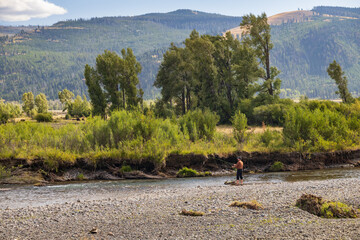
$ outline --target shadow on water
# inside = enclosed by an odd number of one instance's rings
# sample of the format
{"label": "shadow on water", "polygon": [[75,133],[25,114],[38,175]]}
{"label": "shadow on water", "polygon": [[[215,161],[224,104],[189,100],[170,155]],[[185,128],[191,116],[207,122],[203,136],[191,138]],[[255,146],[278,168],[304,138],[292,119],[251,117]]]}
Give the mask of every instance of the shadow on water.
{"label": "shadow on water", "polygon": [[[141,192],[145,193],[160,189],[189,188],[211,186],[223,186],[225,181],[235,179],[235,172],[233,176],[228,176],[197,178],[175,179],[153,180],[136,180],[104,181],[79,182],[67,184],[56,184],[43,187],[11,185],[0,185],[0,209],[11,208],[19,208],[31,206],[42,206],[68,202],[96,200],[123,197],[125,193],[136,192]],[[287,172],[248,174],[244,174],[244,184],[274,183],[321,180],[351,178],[360,178],[360,168],[339,168],[337,169],[329,169],[309,171]]]}

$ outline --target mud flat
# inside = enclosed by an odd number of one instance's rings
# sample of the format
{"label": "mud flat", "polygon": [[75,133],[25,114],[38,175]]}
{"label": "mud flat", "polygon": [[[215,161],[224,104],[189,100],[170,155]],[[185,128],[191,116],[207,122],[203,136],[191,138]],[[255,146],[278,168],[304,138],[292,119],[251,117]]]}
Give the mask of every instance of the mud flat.
{"label": "mud flat", "polygon": [[[47,206],[0,210],[0,239],[360,239],[360,219],[323,219],[301,210],[294,206],[297,199],[304,193],[314,194],[330,200],[341,201],[360,209],[360,179],[355,178],[318,181],[248,184],[241,186],[202,186],[161,189],[154,187],[119,194],[116,190],[106,200],[86,201],[86,196],[79,196],[79,200],[61,204],[54,204]],[[233,200],[246,201],[256,200],[264,206],[264,210],[252,210],[228,207]],[[184,216],[179,214],[182,209],[201,211],[206,215],[198,217]]]}

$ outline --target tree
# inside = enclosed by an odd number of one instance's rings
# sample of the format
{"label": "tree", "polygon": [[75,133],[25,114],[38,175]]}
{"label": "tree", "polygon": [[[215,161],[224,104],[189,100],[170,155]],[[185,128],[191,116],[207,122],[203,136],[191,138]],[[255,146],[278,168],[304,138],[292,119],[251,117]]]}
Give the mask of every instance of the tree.
{"label": "tree", "polygon": [[178,47],[173,44],[164,55],[163,61],[160,66],[157,78],[154,84],[156,87],[161,88],[162,100],[165,104],[158,104],[161,106],[175,105],[179,113],[184,114],[191,109],[199,108],[204,109],[209,109],[219,114],[222,122],[227,122],[235,112],[239,105],[241,100],[245,98],[251,98],[258,89],[258,85],[255,84],[262,72],[259,66],[255,50],[245,43],[233,38],[231,34],[227,33],[225,37],[221,36],[200,35],[194,30],[184,42],[185,48]]}
{"label": "tree", "polygon": [[91,111],[91,106],[89,102],[87,100],[85,94],[82,99],[81,96],[77,96],[73,102],[72,101],[69,110],[69,114],[72,116],[83,117],[83,116],[87,117],[90,115]]}
{"label": "tree", "polygon": [[108,103],[110,106],[110,110],[131,108],[137,106],[140,101],[141,91],[136,88],[139,82],[137,75],[141,72],[141,66],[137,61],[131,49],[122,49],[122,57],[118,56],[115,52],[106,51],[101,55],[96,58],[96,65],[95,69],[86,64],[84,73],[86,81],[85,82],[87,86],[93,107],[93,113],[96,115],[100,115],[105,116]]}
{"label": "tree", "polygon": [[75,94],[70,91],[66,89],[62,90],[64,91],[59,91],[58,94],[59,99],[61,103],[62,103],[64,107],[63,106],[63,111],[66,111],[70,106],[74,96],[74,95]]}
{"label": "tree", "polygon": [[339,94],[341,98],[344,103],[350,103],[354,102],[354,99],[350,93],[349,93],[347,85],[348,81],[345,75],[344,77],[344,73],[345,74],[342,70],[340,65],[334,60],[329,66],[327,69],[328,74],[336,83],[338,87],[338,91],[336,91],[336,94]]}
{"label": "tree", "polygon": [[247,98],[251,98],[258,88],[254,84],[258,79],[261,73],[254,50],[244,43],[234,38],[230,32],[227,32],[225,37],[215,36],[217,37],[210,37],[215,47],[214,60],[215,58],[215,64],[217,68],[217,77],[219,84],[218,93],[221,104],[220,104],[223,114],[219,113],[222,118],[229,119],[234,115],[240,101]]}
{"label": "tree", "polygon": [[0,124],[4,124],[7,123],[10,118],[14,118],[20,116],[21,114],[21,109],[19,105],[17,105],[9,103],[5,103],[4,100],[0,99]]}
{"label": "tree", "polygon": [[261,14],[263,15],[257,16],[251,14],[244,16],[241,24],[240,25],[244,30],[243,41],[251,46],[255,49],[256,53],[259,58],[264,70],[262,78],[264,79],[263,90],[272,98],[278,96],[280,91],[281,80],[276,76],[281,72],[275,67],[270,67],[270,52],[274,45],[271,42],[270,26],[267,21],[267,17],[265,13]]}
{"label": "tree", "polygon": [[93,68],[86,64],[85,69],[84,75],[86,80],[85,81],[85,82],[88,87],[88,92],[91,100],[92,110],[93,114],[102,116],[104,118],[106,117],[106,113],[107,103],[105,94],[102,89],[100,85],[100,78],[98,74]]}
{"label": "tree", "polygon": [[32,92],[26,92],[28,93],[24,93],[22,97],[23,104],[22,107],[24,112],[29,116],[31,115],[31,112],[34,108],[35,107],[34,96]]}
{"label": "tree", "polygon": [[213,111],[217,111],[219,109],[218,92],[217,90],[219,85],[216,77],[217,75],[217,69],[215,65],[215,61],[213,55],[215,51],[215,47],[214,45],[207,36],[200,36],[195,30],[191,33],[189,38],[185,40],[185,46],[190,50],[193,67],[193,75],[195,79],[194,83],[196,86],[194,92],[198,97],[198,107],[203,109],[208,108]]}
{"label": "tree", "polygon": [[127,106],[132,107],[137,106],[141,100],[143,93],[142,89],[137,90],[137,86],[139,83],[138,74],[141,72],[142,68],[139,62],[137,62],[136,58],[131,48],[128,48],[127,51],[123,48],[121,52],[122,53],[123,65],[122,71],[120,79],[120,88],[122,89],[123,105],[124,110]]}
{"label": "tree", "polygon": [[191,109],[191,89],[193,85],[192,82],[193,79],[192,74],[192,66],[190,58],[190,52],[185,48],[179,48],[172,44],[169,50],[164,54],[164,58],[161,64],[155,81],[154,86],[161,88],[161,92],[163,97],[163,101],[172,103],[173,98],[177,104],[177,105],[181,106],[181,110],[182,114]]}
{"label": "tree", "polygon": [[35,104],[37,108],[37,112],[40,113],[46,113],[48,110],[48,103],[46,97],[46,95],[42,93],[40,93],[40,94],[36,96],[35,100]]}

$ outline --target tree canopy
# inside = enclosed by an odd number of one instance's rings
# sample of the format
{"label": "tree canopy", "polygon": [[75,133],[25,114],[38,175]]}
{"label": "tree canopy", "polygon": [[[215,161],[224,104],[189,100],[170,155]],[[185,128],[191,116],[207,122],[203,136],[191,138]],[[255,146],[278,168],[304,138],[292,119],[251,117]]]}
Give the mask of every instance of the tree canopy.
{"label": "tree canopy", "polygon": [[105,50],[104,53],[96,58],[96,67],[94,68],[86,64],[84,73],[89,94],[93,107],[93,113],[96,115],[100,115],[105,116],[108,105],[110,110],[129,109],[137,106],[141,100],[142,90],[136,86],[139,84],[138,75],[141,71],[141,66],[137,61],[133,52],[130,48],[126,50],[123,48],[121,57],[114,52]]}
{"label": "tree canopy", "polygon": [[164,59],[160,66],[154,86],[161,88],[162,98],[162,102],[172,105],[174,104],[179,114],[184,114],[188,111],[196,108],[209,109],[219,114],[222,121],[228,121],[235,112],[242,100],[253,97],[255,93],[259,88],[256,82],[261,76],[261,71],[255,50],[246,43],[235,39],[229,32],[224,36],[199,35],[199,33],[194,30],[184,42],[184,47],[179,47],[172,44],[168,51],[164,55]]}
{"label": "tree canopy", "polygon": [[336,93],[340,95],[341,98],[344,103],[349,103],[354,102],[354,100],[350,93],[349,93],[347,85],[348,82],[346,76],[343,75],[345,74],[342,70],[340,65],[334,60],[329,66],[327,70],[327,71],[329,75],[336,83],[338,87],[338,91]]}

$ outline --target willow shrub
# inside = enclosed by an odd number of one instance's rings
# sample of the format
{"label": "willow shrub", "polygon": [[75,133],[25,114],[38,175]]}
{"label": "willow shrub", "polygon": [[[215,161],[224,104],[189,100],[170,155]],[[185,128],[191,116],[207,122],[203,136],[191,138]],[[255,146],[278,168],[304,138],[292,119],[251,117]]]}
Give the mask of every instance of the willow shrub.
{"label": "willow shrub", "polygon": [[15,104],[9,103],[5,103],[3,99],[2,101],[0,98],[0,124],[2,124],[7,123],[10,118],[14,118],[20,116],[21,114],[21,110],[20,106]]}
{"label": "willow shrub", "polygon": [[321,109],[317,108],[313,111],[298,107],[289,110],[286,116],[283,132],[284,137],[284,141],[287,146],[297,146],[298,150],[322,151],[333,150],[340,150],[358,143],[359,132],[351,130],[357,127],[352,118],[347,117],[341,113],[335,110],[331,110],[327,108]]}
{"label": "willow shrub", "polygon": [[210,140],[214,137],[216,130],[216,125],[220,119],[218,115],[214,113],[209,110],[203,110],[197,109],[193,111],[189,111],[179,119],[179,123],[181,131],[186,135],[188,135],[191,141],[195,141],[199,139],[203,139]]}
{"label": "willow shrub", "polygon": [[0,125],[0,158],[13,158],[20,157],[28,159],[43,159],[45,168],[52,171],[56,171],[60,166],[70,164],[78,157],[89,159],[96,166],[98,161],[105,159],[126,160],[132,160],[139,163],[145,159],[153,162],[159,164],[163,163],[165,158],[169,152],[187,138],[180,130],[179,126],[169,120],[158,119],[151,116],[146,116],[140,113],[134,112],[119,111],[113,113],[109,120],[104,120],[98,117],[90,118],[85,124],[68,124],[64,126],[54,128],[51,124],[22,122],[13,124]]}
{"label": "willow shrub", "polygon": [[231,120],[233,128],[234,136],[235,139],[240,143],[244,142],[246,138],[247,123],[247,119],[245,115],[239,111],[235,113]]}

